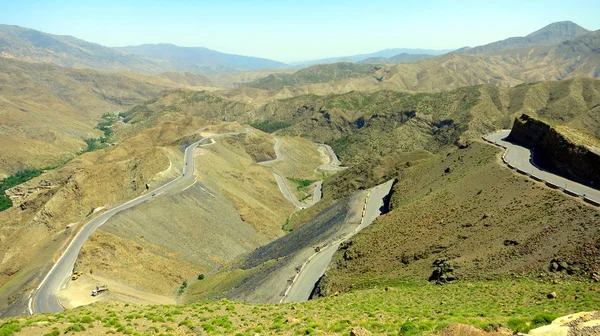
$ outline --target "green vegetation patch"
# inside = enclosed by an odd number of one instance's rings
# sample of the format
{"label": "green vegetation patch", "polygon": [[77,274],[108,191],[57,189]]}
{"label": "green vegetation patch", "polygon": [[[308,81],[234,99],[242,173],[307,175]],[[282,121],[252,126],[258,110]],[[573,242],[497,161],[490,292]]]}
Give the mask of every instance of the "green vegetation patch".
{"label": "green vegetation patch", "polygon": [[106,113],[100,117],[104,120],[96,125],[96,129],[101,130],[104,134],[104,136],[100,138],[91,138],[83,140],[88,144],[86,149],[78,153],[80,155],[84,153],[93,151],[105,148],[109,142],[114,132],[111,127],[118,119],[120,117],[114,114]]}
{"label": "green vegetation patch", "polygon": [[292,123],[271,121],[265,120],[266,121],[251,123],[250,125],[255,128],[267,133],[272,133],[278,130],[286,128],[292,125]]}
{"label": "green vegetation patch", "polygon": [[287,179],[291,181],[296,184],[297,184],[297,190],[299,190],[308,186],[318,181],[318,180],[303,179],[292,177],[287,177]]}
{"label": "green vegetation patch", "polygon": [[3,211],[13,206],[10,198],[5,194],[5,191],[16,186],[20,184],[28,181],[42,174],[43,169],[25,169],[20,171],[19,171],[13,175],[5,178],[4,180],[0,181],[0,211]]}

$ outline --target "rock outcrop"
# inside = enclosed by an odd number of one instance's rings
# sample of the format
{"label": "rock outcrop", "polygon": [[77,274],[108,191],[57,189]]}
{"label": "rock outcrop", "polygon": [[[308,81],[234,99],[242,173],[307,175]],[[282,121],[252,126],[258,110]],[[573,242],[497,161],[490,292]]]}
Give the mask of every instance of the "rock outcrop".
{"label": "rock outcrop", "polygon": [[600,155],[594,152],[587,147],[579,144],[574,143],[568,139],[553,127],[544,122],[524,114],[515,120],[512,130],[507,139],[512,142],[531,149],[534,153],[533,158],[535,164],[542,168],[564,177],[588,186],[598,189],[600,188]]}

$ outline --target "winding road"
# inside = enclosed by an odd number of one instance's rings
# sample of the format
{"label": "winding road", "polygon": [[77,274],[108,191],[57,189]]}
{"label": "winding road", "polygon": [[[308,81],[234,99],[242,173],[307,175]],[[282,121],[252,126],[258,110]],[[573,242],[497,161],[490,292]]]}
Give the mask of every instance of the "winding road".
{"label": "winding road", "polygon": [[510,130],[502,130],[491,134],[485,135],[482,139],[506,149],[506,151],[503,156],[503,160],[510,168],[514,168],[519,172],[539,181],[545,182],[550,187],[563,190],[566,193],[572,196],[579,197],[594,205],[600,206],[600,190],[589,187],[552,173],[545,170],[537,166],[533,162],[531,150],[516,144],[506,141],[505,138],[510,134]]}
{"label": "winding road", "polygon": [[325,153],[323,154],[329,158],[329,162],[323,164],[315,169],[316,172],[337,171],[342,170],[348,168],[342,166],[340,161],[331,146],[324,144],[318,144],[318,146],[322,148]]}
{"label": "winding road", "polygon": [[[56,293],[64,287],[69,280],[79,253],[83,245],[96,230],[110,219],[114,215],[167,192],[180,192],[192,186],[196,181],[194,174],[194,149],[200,145],[209,145],[215,142],[214,138],[219,136],[239,134],[241,132],[230,132],[210,136],[202,139],[185,148],[183,172],[181,176],[152,191],[111,209],[103,213],[85,224],[72,240],[59,258],[38,286],[31,294],[28,301],[28,314],[49,313],[55,313],[65,310]],[[307,208],[321,199],[321,180],[316,186],[312,204],[299,203],[294,200],[282,177],[273,173],[284,196],[299,208]],[[280,150],[282,139],[276,137],[274,148],[277,157],[273,160],[260,163],[267,164],[283,160]],[[331,157],[332,162],[339,162],[334,153]],[[252,129],[246,129],[247,133]]]}
{"label": "winding road", "polygon": [[357,233],[372,223],[377,217],[381,215],[384,204],[384,198],[389,194],[393,184],[393,179],[371,189],[364,205],[361,223],[356,228],[352,234],[329,244],[311,256],[301,268],[299,273],[295,277],[280,302],[303,302],[308,300],[317,282],[325,272],[340,244],[349,239]]}
{"label": "winding road", "polygon": [[230,132],[210,136],[196,142],[185,148],[183,172],[181,176],[152,191],[111,209],[95,218],[83,226],[39,285],[32,293],[29,298],[28,305],[28,310],[29,314],[45,313],[52,313],[59,312],[64,310],[56,293],[68,282],[73,271],[76,260],[83,245],[94,232],[99,227],[116,214],[137,205],[166,192],[180,192],[192,185],[197,181],[194,175],[194,149],[199,145],[204,144],[208,145],[214,143],[213,138],[220,136],[227,135],[239,134],[239,132]]}
{"label": "winding road", "polygon": [[[312,206],[321,200],[322,196],[322,188],[323,180],[316,182],[311,203],[304,203],[296,200],[285,181],[284,177],[274,172],[273,175],[283,196],[294,205],[297,209],[304,209]],[[329,158],[329,162],[323,164],[315,169],[315,171],[327,171],[332,172],[347,168],[345,167],[340,167],[341,163],[331,147],[323,144],[317,145],[324,147],[326,153]],[[281,145],[283,141],[281,138],[273,136],[276,141],[274,148],[276,159],[259,162],[260,165],[268,166],[273,163],[283,160],[283,156],[280,150]]]}

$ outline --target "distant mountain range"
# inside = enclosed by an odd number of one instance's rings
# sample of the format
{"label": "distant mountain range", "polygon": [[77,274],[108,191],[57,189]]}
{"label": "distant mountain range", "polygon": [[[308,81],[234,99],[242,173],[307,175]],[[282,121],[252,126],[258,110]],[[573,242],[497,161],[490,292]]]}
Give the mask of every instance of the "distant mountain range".
{"label": "distant mountain range", "polygon": [[322,95],[343,93],[353,91],[373,91],[384,90],[418,92],[431,92],[454,89],[466,86],[486,84],[509,87],[523,83],[550,80],[559,80],[576,77],[589,78],[600,78],[600,29],[551,45],[522,46],[492,54],[476,54],[450,53],[438,56],[433,56],[417,62],[392,63],[389,59],[383,59],[388,65],[379,65],[356,63],[342,63],[314,65],[290,74],[274,74],[247,84],[247,87],[271,91],[268,97],[277,97],[311,93]]}
{"label": "distant mountain range", "polygon": [[357,63],[368,64],[375,64],[390,65],[404,63],[410,63],[434,57],[434,55],[424,54],[416,54],[403,53],[390,57],[374,57],[368,58]]}
{"label": "distant mountain range", "polygon": [[145,45],[134,47],[112,48],[89,42],[70,36],[53,35],[31,29],[8,25],[0,25],[0,57],[17,59],[32,62],[53,63],[62,66],[74,68],[89,68],[113,72],[128,71],[155,75],[166,72],[190,72],[198,74],[210,74],[286,66],[283,63],[261,58],[226,54],[204,48],[184,48],[169,44]]}
{"label": "distant mountain range", "polygon": [[512,37],[499,41],[472,48],[468,47],[462,48],[454,52],[469,54],[488,54],[513,49],[538,45],[554,45],[566,40],[590,33],[590,31],[570,21],[563,21],[550,24],[524,37]]}
{"label": "distant mountain range", "polygon": [[[175,72],[186,72],[201,75],[209,75],[268,69],[280,69],[290,66],[284,63],[264,58],[228,54],[200,47],[181,47],[171,44],[148,44],[116,48],[112,48],[89,42],[70,36],[59,36],[17,26],[0,25],[0,57],[17,59],[23,61],[43,63],[53,63],[61,66],[75,68],[89,68],[113,72],[127,71],[144,74],[158,75],[164,73],[169,73],[170,78],[192,83],[202,83],[206,85],[211,82],[206,78],[193,78],[189,76],[175,75]],[[515,49],[549,46],[589,34],[589,31],[570,21],[553,23],[524,37],[515,37],[472,48],[466,47],[452,52],[470,55],[481,54],[513,54]],[[415,62],[436,58],[451,51],[444,50],[395,48],[371,53],[321,59],[296,63],[296,67],[306,67],[312,65],[345,62],[369,64],[390,65]],[[307,82],[320,83],[329,80],[316,78],[314,73],[307,77],[291,79],[288,75],[277,76],[275,88],[283,82],[298,84]],[[338,73],[335,67],[324,71],[328,76],[335,73],[334,77],[347,76],[348,66],[344,66],[344,71]]]}
{"label": "distant mountain range", "polygon": [[129,52],[147,57],[169,61],[174,63],[195,65],[200,64],[215,67],[249,70],[253,70],[265,68],[276,68],[288,66],[287,64],[269,59],[222,53],[217,51],[201,47],[182,47],[171,44],[143,44],[145,45],[121,47],[115,49]]}
{"label": "distant mountain range", "polygon": [[150,59],[133,54],[81,40],[71,36],[65,36],[53,35],[30,29],[17,26],[5,25],[0,25],[0,56],[7,58],[13,58],[29,62],[52,63],[62,66],[74,68],[90,68],[114,72],[127,71],[156,74],[164,71],[169,66],[165,62]]}
{"label": "distant mountain range", "polygon": [[437,55],[445,54],[452,51],[452,49],[437,50],[433,49],[421,49],[399,48],[395,48],[391,49],[387,49],[372,53],[352,55],[339,57],[334,57],[314,60],[295,62],[290,64],[297,65],[308,66],[317,64],[321,64],[341,62],[360,62],[372,58],[388,58],[396,56],[400,54],[414,54]]}

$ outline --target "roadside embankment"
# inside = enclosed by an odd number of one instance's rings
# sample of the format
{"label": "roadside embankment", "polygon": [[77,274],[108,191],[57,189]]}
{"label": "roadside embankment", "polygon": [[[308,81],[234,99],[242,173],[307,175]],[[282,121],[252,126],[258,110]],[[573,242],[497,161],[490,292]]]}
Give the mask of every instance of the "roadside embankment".
{"label": "roadside embankment", "polygon": [[524,114],[515,120],[512,130],[507,140],[531,149],[534,153],[533,158],[534,163],[542,168],[572,180],[594,188],[600,188],[600,153],[591,146],[574,142],[572,138],[565,135],[561,130],[542,121]]}

